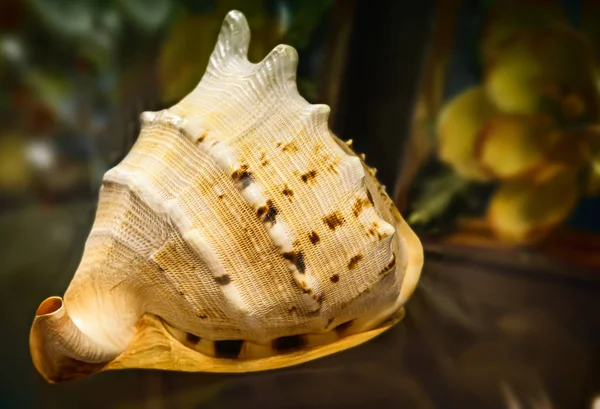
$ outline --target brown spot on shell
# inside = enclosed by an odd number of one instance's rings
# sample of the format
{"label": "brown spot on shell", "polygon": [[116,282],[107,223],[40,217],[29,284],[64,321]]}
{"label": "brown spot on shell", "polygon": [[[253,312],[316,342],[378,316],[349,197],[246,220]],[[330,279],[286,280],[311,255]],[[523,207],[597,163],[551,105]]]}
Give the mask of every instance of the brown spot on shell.
{"label": "brown spot on shell", "polygon": [[205,139],[207,135],[207,133],[208,132],[204,131],[199,134],[199,135],[196,139],[196,144],[198,144],[202,143]]}
{"label": "brown spot on shell", "polygon": [[278,212],[277,208],[273,204],[272,200],[269,199],[264,206],[260,206],[257,210],[257,215],[259,218],[263,218],[264,221],[273,224],[277,221],[275,219]]}
{"label": "brown spot on shell", "polygon": [[300,251],[296,252],[297,251],[294,251],[290,252],[285,252],[283,253],[283,257],[291,263],[295,265],[297,270],[304,275],[306,268],[305,262],[304,258],[304,254]]}
{"label": "brown spot on shell", "polygon": [[282,194],[289,197],[290,199],[294,194],[294,192],[286,185],[285,185],[282,191]]}
{"label": "brown spot on shell", "polygon": [[272,341],[272,348],[278,352],[283,353],[295,351],[302,349],[307,343],[305,336],[301,335],[294,335],[290,336],[286,336],[278,338]]}
{"label": "brown spot on shell", "polygon": [[262,218],[267,211],[268,210],[268,206],[264,205],[266,206],[260,206],[257,210],[257,216],[260,218]]}
{"label": "brown spot on shell", "polygon": [[292,307],[288,309],[288,313],[291,314],[292,314],[297,311],[297,308],[294,306],[292,306]]}
{"label": "brown spot on shell", "polygon": [[309,234],[309,238],[312,244],[315,245],[320,242],[320,238],[318,235],[315,231],[313,231]]}
{"label": "brown spot on shell", "polygon": [[363,259],[363,255],[361,254],[357,254],[350,259],[348,265],[348,269],[352,270],[353,269],[357,266],[359,261]]}
{"label": "brown spot on shell", "polygon": [[292,141],[283,146],[282,151],[291,153],[293,152],[297,152],[299,149],[295,142],[296,141]]}
{"label": "brown spot on shell", "polygon": [[370,201],[368,199],[358,198],[357,198],[352,208],[353,213],[355,217],[358,217],[364,208],[368,207],[370,205]]}
{"label": "brown spot on shell", "polygon": [[278,212],[277,208],[274,205],[271,200],[267,200],[267,206],[268,208],[264,218],[265,221],[273,224],[277,221],[275,219]]}
{"label": "brown spot on shell", "polygon": [[312,289],[308,288],[306,282],[302,281],[299,281],[299,282],[292,278],[291,281],[292,286],[297,289],[301,291],[305,294],[312,294]]}
{"label": "brown spot on shell", "polygon": [[219,194],[218,197],[219,199],[223,199],[225,195],[223,194]]}
{"label": "brown spot on shell", "polygon": [[337,274],[335,274],[330,277],[330,281],[333,283],[335,283],[339,282],[339,275]]}
{"label": "brown spot on shell", "polygon": [[224,286],[228,285],[231,281],[231,278],[228,273],[223,275],[214,277],[215,282],[219,285]]}
{"label": "brown spot on shell", "polygon": [[336,156],[332,157],[331,156],[326,154],[326,155],[321,156],[320,161],[321,163],[325,165],[327,170],[332,173],[336,175],[338,174],[338,169],[342,161],[341,157]]}
{"label": "brown spot on shell", "polygon": [[207,319],[208,317],[207,315],[200,313],[196,313],[196,316],[201,319]]}
{"label": "brown spot on shell", "polygon": [[312,170],[310,171],[305,173],[301,175],[301,180],[305,183],[307,183],[314,180],[317,174],[317,172],[316,170]]}
{"label": "brown spot on shell", "polygon": [[215,356],[221,358],[236,359],[239,355],[242,349],[244,341],[240,340],[223,340],[219,341],[214,341],[214,348]]}
{"label": "brown spot on shell", "polygon": [[335,212],[323,217],[323,221],[329,228],[329,229],[333,231],[338,227],[343,225],[345,221],[342,215],[338,212]]}
{"label": "brown spot on shell", "polygon": [[368,236],[376,238],[380,240],[381,240],[385,237],[379,230],[380,225],[376,222],[373,222],[372,224],[367,231],[368,235]]}
{"label": "brown spot on shell", "polygon": [[190,333],[186,333],[186,342],[190,344],[195,345],[200,342],[200,337]]}
{"label": "brown spot on shell", "polygon": [[266,157],[266,154],[263,150],[258,158],[261,163],[261,166],[265,166],[268,165],[269,161]]}
{"label": "brown spot on shell", "polygon": [[296,266],[297,267],[299,272],[304,273],[305,273],[306,268],[305,264],[304,255],[301,251],[298,253],[297,259]]}
{"label": "brown spot on shell", "polygon": [[338,173],[337,169],[338,163],[332,163],[328,165],[327,168],[330,172],[337,175]]}
{"label": "brown spot on shell", "polygon": [[242,189],[244,189],[250,184],[253,182],[252,174],[248,170],[248,165],[242,165],[232,173],[232,178],[236,181],[242,185]]}
{"label": "brown spot on shell", "polygon": [[247,164],[242,164],[239,168],[235,170],[233,174],[235,175],[240,173],[243,172],[248,171],[249,168]]}
{"label": "brown spot on shell", "polygon": [[247,188],[253,181],[253,178],[251,173],[249,172],[245,172],[240,178],[240,182],[242,189],[242,190]]}

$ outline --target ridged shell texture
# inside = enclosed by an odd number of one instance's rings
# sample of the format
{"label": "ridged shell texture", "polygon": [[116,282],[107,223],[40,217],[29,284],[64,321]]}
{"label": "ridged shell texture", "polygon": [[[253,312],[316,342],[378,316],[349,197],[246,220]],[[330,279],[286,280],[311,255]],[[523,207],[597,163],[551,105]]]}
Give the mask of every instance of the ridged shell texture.
{"label": "ridged shell texture", "polygon": [[[206,73],[197,87],[177,105],[159,112],[147,112],[142,115],[142,131],[134,147],[120,164],[106,173],[100,193],[98,212],[75,280],[102,291],[119,290],[135,301],[137,313],[154,313],[177,329],[211,340],[235,339],[262,342],[289,335],[322,332],[397,301],[406,264],[406,243],[395,232],[394,206],[370,170],[356,154],[328,130],[328,106],[308,104],[296,91],[297,52],[289,46],[278,46],[259,64],[250,63],[246,56],[251,33],[242,14],[233,11],[227,16]],[[81,297],[72,290],[70,298],[85,302]]]}

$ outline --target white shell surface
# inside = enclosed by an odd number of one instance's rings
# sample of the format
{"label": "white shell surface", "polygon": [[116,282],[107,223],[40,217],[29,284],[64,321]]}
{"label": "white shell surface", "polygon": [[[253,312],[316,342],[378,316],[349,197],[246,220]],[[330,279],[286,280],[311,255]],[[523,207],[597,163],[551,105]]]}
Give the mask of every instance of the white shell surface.
{"label": "white shell surface", "polygon": [[[205,76],[194,90],[176,105],[164,111],[143,113],[140,138],[125,159],[105,175],[96,217],[80,267],[65,297],[74,320],[88,326],[81,331],[121,345],[130,333],[112,334],[109,329],[116,321],[133,322],[144,313],[156,314],[177,329],[210,340],[236,339],[264,343],[283,336],[324,332],[340,324],[402,303],[399,293],[406,268],[406,242],[396,233],[392,202],[366,165],[328,130],[328,106],[309,104],[298,94],[295,83],[297,52],[289,46],[277,46],[261,63],[251,64],[246,57],[251,32],[241,12],[230,12],[225,21]],[[87,313],[101,309],[104,314]]]}

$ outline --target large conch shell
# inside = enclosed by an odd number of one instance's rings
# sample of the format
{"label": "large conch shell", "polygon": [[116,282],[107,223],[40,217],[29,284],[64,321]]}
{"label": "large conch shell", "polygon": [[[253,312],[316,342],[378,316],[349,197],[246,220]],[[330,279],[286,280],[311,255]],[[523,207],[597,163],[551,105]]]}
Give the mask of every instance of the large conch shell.
{"label": "large conch shell", "polygon": [[358,345],[385,331],[402,318],[404,305],[416,287],[423,263],[423,251],[420,243],[374,176],[374,171],[328,130],[328,106],[309,104],[296,92],[297,53],[292,47],[279,45],[258,65],[248,62],[249,27],[243,15],[235,11],[228,13],[205,75],[197,87],[176,105],[161,112],[143,112],[141,136],[123,161],[104,175],[96,217],[79,266],[64,296],[45,299],[37,310],[29,338],[32,357],[37,370],[50,382],[69,380],[110,369],[147,368],[182,371],[243,372],[278,368],[298,364]]}

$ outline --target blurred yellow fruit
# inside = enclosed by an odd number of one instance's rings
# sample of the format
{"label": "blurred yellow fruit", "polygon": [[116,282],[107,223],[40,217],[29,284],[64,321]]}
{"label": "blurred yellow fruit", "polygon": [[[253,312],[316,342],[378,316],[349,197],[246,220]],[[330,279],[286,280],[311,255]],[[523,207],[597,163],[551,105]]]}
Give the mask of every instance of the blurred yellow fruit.
{"label": "blurred yellow fruit", "polygon": [[490,179],[490,175],[486,173],[477,162],[475,156],[475,147],[482,127],[496,111],[488,100],[482,87],[476,86],[460,93],[447,103],[439,114],[437,125],[437,135],[439,154],[441,160],[449,164],[462,176],[471,179],[483,181]]}
{"label": "blurred yellow fruit", "polygon": [[539,109],[540,97],[538,92],[539,84],[536,80],[541,74],[541,69],[538,63],[534,59],[528,58],[512,58],[504,60],[496,64],[487,76],[485,85],[490,97],[499,108],[510,113],[518,113],[527,114],[534,113]]}
{"label": "blurred yellow fruit", "polygon": [[530,177],[543,166],[551,149],[557,142],[560,135],[558,132],[552,132],[556,126],[550,117],[543,116],[506,115],[501,113],[487,122],[478,142],[476,154],[479,160],[480,165],[497,178],[503,180]]}
{"label": "blurred yellow fruit", "polygon": [[511,241],[524,244],[536,242],[546,237],[551,231],[568,217],[577,203],[578,197],[578,191],[575,174],[571,172],[561,172],[545,183],[534,185],[522,182],[508,182],[500,186],[494,195],[488,208],[488,220],[492,228],[499,237]]}
{"label": "blurred yellow fruit", "polygon": [[585,115],[597,115],[597,100],[592,50],[584,38],[574,31],[566,29],[548,29],[542,31],[530,32],[512,38],[498,54],[487,62],[485,72],[485,87],[490,99],[499,109],[508,113],[529,114],[551,109],[558,109],[557,113],[568,119],[575,119]]}
{"label": "blurred yellow fruit", "polygon": [[558,166],[563,166],[575,174],[587,160],[588,152],[589,148],[588,143],[588,138],[585,133],[575,127],[573,128],[564,128],[554,131],[559,134],[557,142],[548,154],[548,161]]}
{"label": "blurred yellow fruit", "polygon": [[484,23],[484,28],[482,34],[481,47],[484,60],[492,58],[505,47],[513,36],[546,28],[569,28],[569,22],[565,13],[558,1],[546,0],[542,1],[504,0],[496,0]]}

